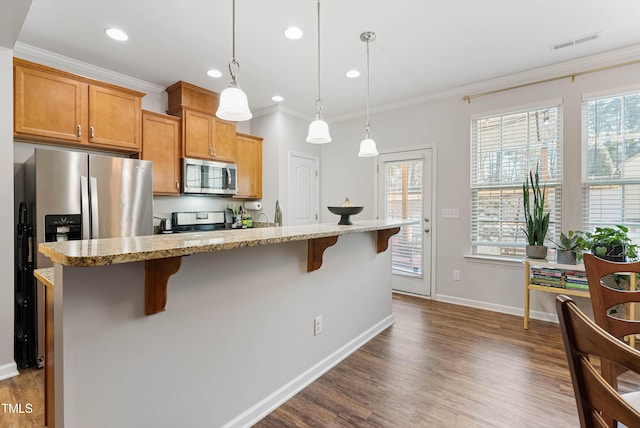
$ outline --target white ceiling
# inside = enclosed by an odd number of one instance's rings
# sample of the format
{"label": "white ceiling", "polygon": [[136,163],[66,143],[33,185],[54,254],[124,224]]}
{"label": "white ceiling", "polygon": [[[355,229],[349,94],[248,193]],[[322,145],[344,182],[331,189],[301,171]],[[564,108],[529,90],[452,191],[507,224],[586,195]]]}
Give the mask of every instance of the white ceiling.
{"label": "white ceiling", "polygon": [[[382,106],[474,83],[640,43],[640,0],[540,0],[533,2],[506,0],[469,0],[447,1],[408,0],[321,0],[322,90],[325,117],[329,119],[364,111],[366,99],[366,45],[358,38],[363,31],[374,31],[378,38],[370,45],[371,65],[371,107]],[[227,66],[231,56],[231,0],[33,0],[17,41],[166,87],[180,79],[221,93],[229,80]],[[284,96],[283,106],[310,118],[314,117],[317,94],[317,51],[316,0],[236,0],[236,56],[240,66],[239,83],[248,95],[251,109],[257,111],[275,104],[270,98],[277,94]],[[555,51],[550,46],[598,32],[598,40]],[[117,26],[129,34],[128,42],[115,42],[105,37],[104,28]],[[288,25],[298,25],[304,32],[304,37],[296,41],[285,39],[282,32]],[[219,79],[212,79],[204,73],[211,68],[218,68],[225,74]],[[347,79],[344,73],[353,67],[363,72],[359,79]]]}

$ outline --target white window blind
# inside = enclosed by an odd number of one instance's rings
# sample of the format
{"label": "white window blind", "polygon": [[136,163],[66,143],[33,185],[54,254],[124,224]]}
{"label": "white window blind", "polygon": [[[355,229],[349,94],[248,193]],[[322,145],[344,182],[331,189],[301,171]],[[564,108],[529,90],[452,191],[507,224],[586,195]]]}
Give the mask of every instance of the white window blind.
{"label": "white window blind", "polygon": [[561,228],[562,135],[562,114],[561,105],[550,105],[523,110],[474,118],[472,122],[471,185],[472,194],[471,209],[471,229],[472,253],[478,255],[524,257],[527,241],[524,232],[524,219],[522,186],[531,171],[539,170],[541,184],[546,184],[545,209],[551,212],[547,240],[554,240],[559,236]]}
{"label": "white window blind", "polygon": [[632,242],[640,242],[640,92],[632,92],[584,99],[582,103],[583,213],[583,229],[593,231],[596,226],[613,226],[618,224],[627,225]]}

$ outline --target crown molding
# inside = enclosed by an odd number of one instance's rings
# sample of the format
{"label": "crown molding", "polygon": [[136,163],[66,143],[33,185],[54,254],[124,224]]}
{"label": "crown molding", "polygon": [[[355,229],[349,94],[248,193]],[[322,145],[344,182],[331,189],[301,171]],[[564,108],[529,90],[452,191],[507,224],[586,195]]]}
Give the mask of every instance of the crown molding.
{"label": "crown molding", "polygon": [[311,121],[308,116],[296,110],[288,108],[279,104],[264,108],[253,112],[253,118],[259,117],[278,112],[282,113],[301,119],[305,121]]}
{"label": "crown molding", "polygon": [[[387,104],[370,109],[370,113],[376,113],[390,111],[453,97],[459,97],[462,102],[462,97],[469,94],[494,90],[523,84],[588,70],[594,68],[603,67],[640,59],[640,44],[622,48],[554,64],[475,83],[429,94],[395,103]],[[365,115],[365,110],[331,118],[332,122],[338,122],[361,117]]]}
{"label": "crown molding", "polygon": [[14,56],[27,60],[40,63],[48,66],[61,69],[68,72],[88,77],[95,80],[99,80],[148,93],[161,93],[165,92],[165,88],[161,86],[117,72],[103,68],[68,57],[23,43],[17,42],[14,48]]}

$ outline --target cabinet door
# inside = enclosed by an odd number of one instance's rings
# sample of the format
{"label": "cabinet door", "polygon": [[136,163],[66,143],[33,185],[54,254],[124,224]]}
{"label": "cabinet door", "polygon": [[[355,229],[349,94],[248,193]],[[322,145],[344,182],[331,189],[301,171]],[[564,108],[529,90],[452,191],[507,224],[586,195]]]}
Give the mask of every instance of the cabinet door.
{"label": "cabinet door", "polygon": [[142,159],[153,161],[153,194],[158,195],[180,195],[180,157],[181,123],[179,118],[148,112],[143,112],[142,119]]}
{"label": "cabinet door", "polygon": [[215,132],[212,144],[213,148],[214,159],[227,162],[235,163],[237,157],[236,126],[235,122],[231,122],[215,118]]}
{"label": "cabinet door", "polygon": [[83,108],[86,103],[86,84],[72,79],[43,71],[21,66],[14,66],[14,84],[15,88],[14,101],[14,132],[18,134],[66,141],[77,143],[82,141],[83,134],[86,130],[86,121]]}
{"label": "cabinet door", "polygon": [[182,116],[183,124],[183,151],[184,157],[206,159],[212,159],[213,155],[213,150],[211,145],[212,137],[214,130],[214,120],[212,116],[207,114],[185,109]]}
{"label": "cabinet door", "polygon": [[238,193],[235,197],[252,198],[262,198],[262,138],[243,134],[237,134],[237,155]]}
{"label": "cabinet door", "polygon": [[94,144],[140,151],[141,143],[141,97],[127,92],[117,90],[112,88],[89,85],[89,143]]}

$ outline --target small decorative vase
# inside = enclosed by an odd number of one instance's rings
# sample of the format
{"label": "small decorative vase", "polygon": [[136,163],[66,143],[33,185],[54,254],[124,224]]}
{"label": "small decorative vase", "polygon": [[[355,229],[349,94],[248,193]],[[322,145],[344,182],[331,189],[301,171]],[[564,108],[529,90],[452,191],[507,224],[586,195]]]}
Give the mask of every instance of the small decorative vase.
{"label": "small decorative vase", "polygon": [[547,249],[549,249],[545,246],[537,246],[527,245],[526,248],[526,255],[528,258],[537,259],[545,259],[547,254]]}
{"label": "small decorative vase", "polygon": [[558,264],[562,264],[575,265],[577,264],[577,256],[576,252],[568,250],[556,250],[557,257],[556,260]]}

